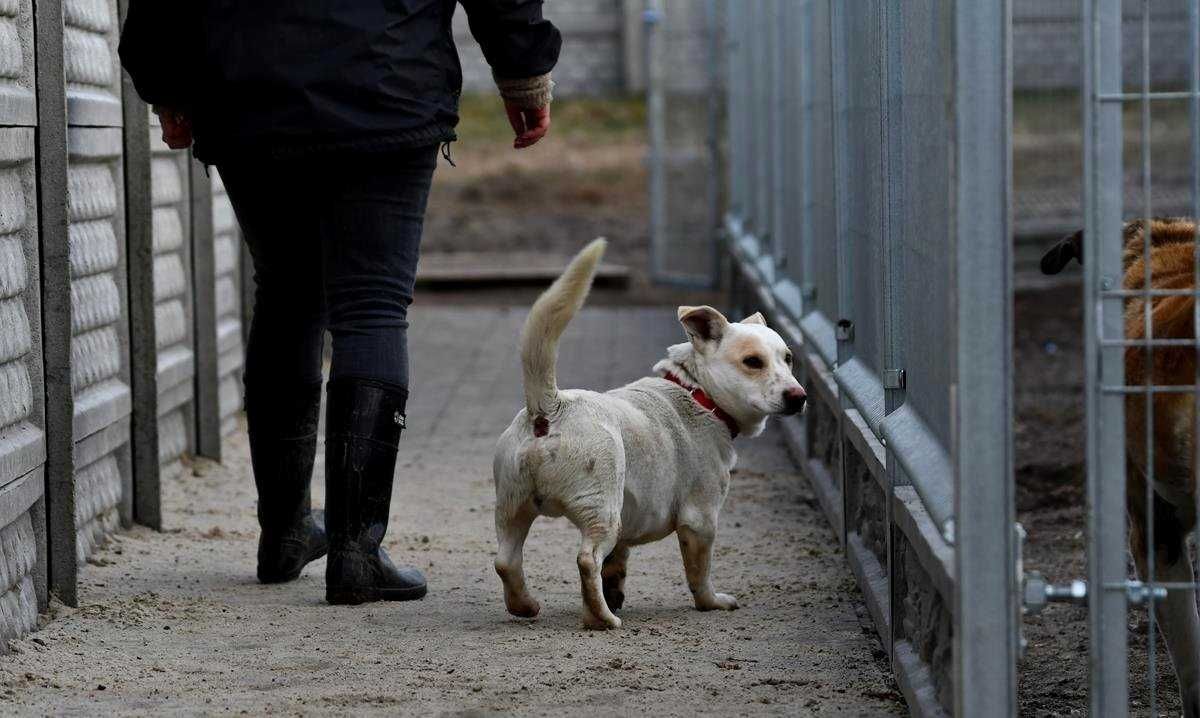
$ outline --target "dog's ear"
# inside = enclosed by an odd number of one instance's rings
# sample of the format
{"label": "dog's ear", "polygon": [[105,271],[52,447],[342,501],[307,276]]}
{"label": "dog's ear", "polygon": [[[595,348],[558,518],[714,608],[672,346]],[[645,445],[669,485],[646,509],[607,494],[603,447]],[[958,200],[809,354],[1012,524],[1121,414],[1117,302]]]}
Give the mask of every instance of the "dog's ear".
{"label": "dog's ear", "polygon": [[678,310],[678,317],[693,345],[697,350],[703,352],[711,345],[719,342],[729,324],[728,320],[718,311],[708,306],[693,307],[687,306],[681,306]]}
{"label": "dog's ear", "polygon": [[1080,230],[1063,238],[1043,256],[1040,267],[1043,274],[1050,275],[1059,273],[1069,262],[1073,258],[1078,260],[1081,265],[1084,261],[1083,254],[1083,238],[1084,230]]}
{"label": "dog's ear", "polygon": [[764,316],[759,312],[755,312],[755,313],[743,319],[740,323],[745,324],[757,324],[765,326],[766,322]]}

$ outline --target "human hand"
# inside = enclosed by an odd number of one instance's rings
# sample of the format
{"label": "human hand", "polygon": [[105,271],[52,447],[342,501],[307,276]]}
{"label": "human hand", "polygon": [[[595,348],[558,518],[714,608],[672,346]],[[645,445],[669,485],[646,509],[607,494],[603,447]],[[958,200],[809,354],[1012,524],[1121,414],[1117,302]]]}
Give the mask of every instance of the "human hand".
{"label": "human hand", "polygon": [[549,104],[537,109],[525,109],[505,101],[505,111],[516,136],[513,143],[514,149],[521,149],[531,146],[539,141],[548,132],[551,122]]}
{"label": "human hand", "polygon": [[159,106],[154,106],[153,111],[160,118],[163,142],[171,149],[185,149],[191,146],[193,142],[192,129],[190,118],[183,112]]}

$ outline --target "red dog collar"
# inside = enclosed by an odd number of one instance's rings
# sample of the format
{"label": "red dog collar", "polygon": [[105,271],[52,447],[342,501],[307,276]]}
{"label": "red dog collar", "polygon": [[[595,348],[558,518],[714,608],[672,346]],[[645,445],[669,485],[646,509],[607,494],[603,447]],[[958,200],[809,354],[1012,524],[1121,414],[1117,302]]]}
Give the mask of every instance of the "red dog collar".
{"label": "red dog collar", "polygon": [[702,389],[698,387],[692,388],[688,387],[674,374],[670,372],[665,372],[662,378],[674,383],[689,391],[693,399],[725,424],[731,433],[731,438],[736,438],[739,434],[738,426],[734,418],[718,406],[712,398]]}

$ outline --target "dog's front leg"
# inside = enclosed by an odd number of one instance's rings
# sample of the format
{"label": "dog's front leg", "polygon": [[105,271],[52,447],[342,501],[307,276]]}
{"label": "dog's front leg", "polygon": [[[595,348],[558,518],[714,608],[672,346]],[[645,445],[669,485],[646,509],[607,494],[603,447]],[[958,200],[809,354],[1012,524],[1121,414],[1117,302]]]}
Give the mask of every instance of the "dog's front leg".
{"label": "dog's front leg", "polygon": [[702,611],[715,610],[733,610],[738,608],[738,602],[732,595],[714,592],[710,578],[710,569],[715,533],[715,528],[704,527],[699,529],[682,524],[677,530],[686,577],[697,609]]}
{"label": "dog's front leg", "polygon": [[[1200,718],[1200,619],[1197,612],[1195,592],[1171,587],[1168,591],[1167,597],[1156,609],[1160,622],[1160,628],[1172,657],[1178,680],[1186,718]],[[1194,573],[1185,545],[1177,561],[1171,564],[1162,559],[1157,560],[1156,578],[1164,582],[1194,585]]]}

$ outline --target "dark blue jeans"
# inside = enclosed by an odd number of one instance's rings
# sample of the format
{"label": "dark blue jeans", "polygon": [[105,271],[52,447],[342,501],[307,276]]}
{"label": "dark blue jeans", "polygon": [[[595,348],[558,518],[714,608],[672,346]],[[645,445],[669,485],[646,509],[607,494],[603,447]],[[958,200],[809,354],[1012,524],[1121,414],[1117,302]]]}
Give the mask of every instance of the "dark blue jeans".
{"label": "dark blue jeans", "polygon": [[372,379],[408,391],[407,311],[412,299],[424,214],[437,155],[436,145],[410,150],[369,155],[224,163],[218,166],[252,257],[256,285],[254,310],[247,347],[244,374],[247,397],[269,400],[321,382],[323,335],[327,329],[333,338],[330,378],[353,377]]}

